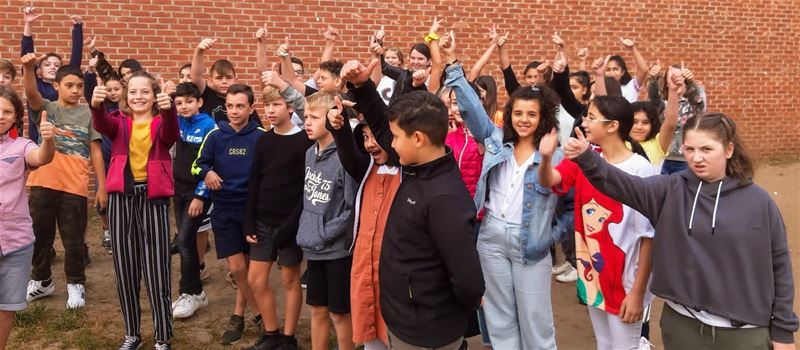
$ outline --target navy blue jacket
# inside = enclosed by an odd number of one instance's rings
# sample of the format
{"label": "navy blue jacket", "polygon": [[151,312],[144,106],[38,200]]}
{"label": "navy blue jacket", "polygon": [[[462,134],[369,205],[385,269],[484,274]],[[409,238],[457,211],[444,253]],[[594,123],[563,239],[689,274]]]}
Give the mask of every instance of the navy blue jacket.
{"label": "navy blue jacket", "polygon": [[198,181],[203,180],[208,172],[212,170],[222,179],[221,190],[211,191],[210,196],[212,202],[231,207],[244,207],[248,197],[248,181],[258,138],[266,132],[258,123],[252,120],[237,133],[226,121],[220,121],[217,128],[208,133],[200,148],[199,155],[192,167],[192,175],[196,176]]}

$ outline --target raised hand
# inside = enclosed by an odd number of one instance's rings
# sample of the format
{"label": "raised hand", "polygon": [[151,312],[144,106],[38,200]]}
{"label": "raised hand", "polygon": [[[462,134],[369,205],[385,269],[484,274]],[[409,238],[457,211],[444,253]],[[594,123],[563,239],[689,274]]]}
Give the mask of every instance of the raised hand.
{"label": "raised hand", "polygon": [[601,76],[605,74],[606,66],[609,60],[610,60],[610,56],[604,56],[606,57],[601,57],[595,60],[592,64],[592,69],[596,76],[597,75],[601,75]]}
{"label": "raised hand", "polygon": [[343,107],[342,102],[338,95],[334,97],[335,104],[335,108],[328,110],[327,117],[329,122],[334,130],[338,130],[345,125],[345,121],[342,115]]}
{"label": "raised hand", "polygon": [[340,34],[340,30],[334,28],[333,26],[329,25],[327,29],[323,33],[324,37],[326,41],[335,41],[338,37]]}
{"label": "raised hand", "polygon": [[555,151],[558,146],[558,133],[556,128],[552,128],[550,132],[546,134],[540,139],[540,143],[538,148],[540,155],[544,158],[551,159]]}
{"label": "raised hand", "polygon": [[487,36],[491,44],[497,44],[499,37],[496,24],[492,24],[492,26],[489,30],[489,32]]}
{"label": "raised hand", "polygon": [[283,81],[277,71],[278,64],[273,62],[271,70],[262,72],[261,77],[262,84],[265,86],[270,86],[279,90],[283,89],[287,83]]}
{"label": "raised hand", "polygon": [[164,110],[168,110],[172,108],[172,100],[168,94],[163,92],[162,92],[157,95],[157,102],[159,109]]}
{"label": "raised hand", "polygon": [[385,37],[386,33],[384,29],[384,25],[381,25],[380,29],[374,33],[373,40],[373,41],[382,45],[383,41]]}
{"label": "raised hand", "polygon": [[159,85],[162,93],[169,95],[175,92],[176,88],[176,87],[175,83],[168,79],[164,79],[162,75],[159,78]]}
{"label": "raised hand", "polygon": [[543,75],[547,73],[547,71],[550,67],[550,61],[548,60],[544,60],[546,61],[542,63],[538,66],[536,68],[539,73]]}
{"label": "raised hand", "polygon": [[560,35],[560,33],[556,31],[552,36],[551,39],[554,44],[561,50],[564,49],[566,45],[565,42]]}
{"label": "raised hand", "polygon": [[426,70],[420,69],[414,72],[412,76],[412,84],[414,87],[418,87],[423,85],[428,79],[430,75],[431,71],[431,67],[428,67]]}
{"label": "raised hand", "polygon": [[504,34],[498,37],[497,42],[498,47],[503,47],[508,40],[509,38],[509,33],[507,30]]}
{"label": "raised hand", "polygon": [[73,26],[74,25],[82,24],[82,17],[77,15],[68,15],[71,20],[73,22]]}
{"label": "raised hand", "polygon": [[685,83],[685,78],[682,74],[682,70],[677,68],[670,67],[668,71],[667,76],[666,82],[669,90],[676,92],[678,96],[682,96],[685,92],[686,88]]}
{"label": "raised hand", "polygon": [[95,50],[96,40],[96,36],[89,36],[91,37],[87,37],[84,41],[84,46],[86,46],[89,50],[89,52],[93,52]]}
{"label": "raised hand", "polygon": [[37,56],[37,54],[35,53],[28,53],[21,58],[21,61],[23,65],[26,69],[30,69],[33,70],[37,62],[43,59],[46,55],[42,54]]}
{"label": "raised hand", "polygon": [[103,102],[104,102],[108,95],[106,87],[102,85],[97,85],[94,89],[91,99],[91,106],[94,108],[101,108]]}
{"label": "raised hand", "polygon": [[260,28],[256,31],[255,35],[256,41],[260,44],[266,45],[267,41],[267,23],[264,23],[262,28]]}
{"label": "raised hand", "polygon": [[589,143],[587,142],[583,133],[578,126],[575,129],[576,138],[570,138],[564,146],[564,152],[565,156],[569,159],[574,159],[589,149]]}
{"label": "raised hand", "polygon": [[340,72],[340,76],[343,80],[351,83],[357,86],[364,84],[370,77],[373,70],[380,65],[380,60],[376,59],[370,61],[369,66],[364,66],[359,60],[351,60],[344,64]]}
{"label": "raised hand", "polygon": [[43,141],[49,141],[53,140],[54,136],[54,128],[53,124],[48,121],[47,111],[42,111],[40,119],[39,130],[40,136]]}
{"label": "raised hand", "polygon": [[378,57],[382,56],[383,55],[385,51],[380,41],[378,40],[377,40],[375,36],[371,36],[370,38],[370,42],[369,51],[373,56]]}
{"label": "raised hand", "polygon": [[215,38],[205,38],[201,40],[201,41],[197,46],[197,50],[201,51],[205,51],[211,49],[217,41],[217,39]]}
{"label": "raised hand", "polygon": [[555,73],[563,73],[566,69],[567,63],[566,56],[563,51],[559,51],[556,56],[556,58],[552,64],[552,68]]}
{"label": "raised hand", "polygon": [[290,53],[289,48],[289,36],[286,36],[284,41],[283,43],[279,45],[278,49],[276,51],[276,55],[283,57],[289,56]]}
{"label": "raised hand", "polygon": [[583,47],[578,51],[577,55],[580,60],[586,60],[588,57],[588,49],[587,47]]}
{"label": "raised hand", "polygon": [[686,67],[683,61],[681,63],[681,74],[685,79],[686,81],[690,81],[694,80],[693,73],[692,71],[687,68]]}
{"label": "raised hand", "polygon": [[38,18],[40,18],[43,14],[37,12],[38,10],[36,7],[31,6],[23,8],[24,20],[25,23],[28,24],[35,22]]}
{"label": "raised hand", "polygon": [[429,29],[428,33],[438,33],[438,31],[441,27],[443,25],[447,22],[444,18],[439,18],[438,16],[434,18],[430,28]]}
{"label": "raised hand", "polygon": [[657,79],[658,75],[659,75],[662,68],[661,64],[660,59],[657,59],[656,63],[652,65],[651,66],[648,72],[648,77],[651,79]]}
{"label": "raised hand", "polygon": [[632,39],[620,38],[620,40],[623,46],[624,46],[627,48],[632,48],[635,46],[635,42]]}
{"label": "raised hand", "polygon": [[439,46],[444,56],[450,58],[454,57],[455,53],[456,45],[454,31],[451,30],[442,37],[439,41]]}

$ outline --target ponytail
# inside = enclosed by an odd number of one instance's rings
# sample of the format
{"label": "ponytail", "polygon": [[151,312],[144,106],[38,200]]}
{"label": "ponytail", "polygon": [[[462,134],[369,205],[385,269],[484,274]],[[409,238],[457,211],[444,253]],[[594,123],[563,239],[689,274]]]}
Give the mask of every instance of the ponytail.
{"label": "ponytail", "polygon": [[624,141],[630,144],[631,149],[633,152],[642,156],[649,161],[649,159],[641,145],[630,137],[630,132],[633,126],[634,120],[634,114],[632,106],[624,97],[618,96],[596,96],[591,102],[605,118],[619,122],[618,136]]}

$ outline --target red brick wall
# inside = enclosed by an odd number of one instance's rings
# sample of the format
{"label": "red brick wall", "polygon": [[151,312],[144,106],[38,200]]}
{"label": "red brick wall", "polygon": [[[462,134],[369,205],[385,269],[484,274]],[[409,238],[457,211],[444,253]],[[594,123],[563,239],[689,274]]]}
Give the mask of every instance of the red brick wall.
{"label": "red brick wall", "polygon": [[[315,62],[323,49],[321,30],[330,23],[343,31],[335,57],[341,59],[367,59],[367,37],[383,23],[386,27],[388,45],[406,48],[423,37],[434,13],[447,16],[447,27],[456,29],[460,58],[471,65],[486,47],[485,34],[492,22],[512,33],[508,46],[517,72],[531,59],[551,58],[554,52],[548,37],[557,29],[568,42],[572,61],[576,62],[574,54],[579,47],[588,45],[592,58],[607,53],[623,53],[631,66],[634,61],[620,46],[619,36],[631,37],[639,43],[640,49],[648,60],[660,59],[664,63],[684,60],[706,87],[710,109],[725,112],[738,121],[747,145],[761,158],[798,158],[800,152],[800,116],[796,104],[800,91],[796,82],[799,76],[800,1],[729,1],[725,2],[627,1],[580,0],[576,1],[471,1],[412,0],[406,3],[394,1],[286,1],[279,5],[266,1],[200,1],[184,0],[76,1],[35,1],[45,15],[35,24],[37,50],[69,54],[69,14],[82,15],[86,22],[85,34],[98,36],[98,48],[105,52],[115,64],[128,57],[138,58],[148,70],[174,77],[178,68],[189,61],[194,48],[201,37],[212,36],[220,39],[207,59],[228,58],[236,65],[240,78],[253,86],[257,84],[254,54],[254,31],[265,22],[269,24],[270,51],[287,35],[291,37],[293,53],[307,62]],[[22,21],[21,9],[29,2],[0,0],[2,11],[0,57],[18,60]],[[496,54],[483,72],[493,74],[501,83]]]}

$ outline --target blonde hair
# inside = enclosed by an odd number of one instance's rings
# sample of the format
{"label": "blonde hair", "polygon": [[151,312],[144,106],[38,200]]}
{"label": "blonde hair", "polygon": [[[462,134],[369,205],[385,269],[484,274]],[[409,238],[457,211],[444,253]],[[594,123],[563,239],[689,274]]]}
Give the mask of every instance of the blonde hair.
{"label": "blonde hair", "polygon": [[338,95],[334,92],[330,92],[320,91],[306,97],[306,101],[305,110],[323,110],[326,112],[335,106],[334,96]]}
{"label": "blonde hair", "polygon": [[263,88],[262,93],[263,102],[266,103],[270,103],[276,101],[280,99],[283,99],[278,90],[271,86],[267,86]]}

